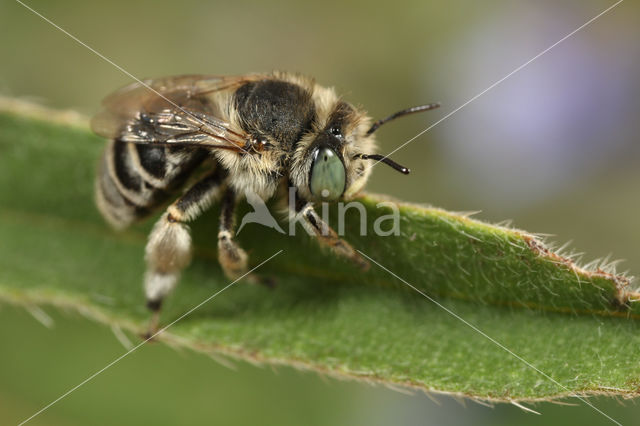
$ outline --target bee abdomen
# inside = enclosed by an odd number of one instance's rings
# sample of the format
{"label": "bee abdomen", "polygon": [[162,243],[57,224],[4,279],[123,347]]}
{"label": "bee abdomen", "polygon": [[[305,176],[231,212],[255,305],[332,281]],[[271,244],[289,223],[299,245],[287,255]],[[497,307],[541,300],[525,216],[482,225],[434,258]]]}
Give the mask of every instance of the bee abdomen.
{"label": "bee abdomen", "polygon": [[175,189],[182,185],[186,179],[203,160],[205,153],[201,150],[178,147],[158,146],[130,143],[112,139],[108,144],[102,157],[95,185],[97,206],[104,217],[112,226],[121,229],[150,214],[167,200]]}

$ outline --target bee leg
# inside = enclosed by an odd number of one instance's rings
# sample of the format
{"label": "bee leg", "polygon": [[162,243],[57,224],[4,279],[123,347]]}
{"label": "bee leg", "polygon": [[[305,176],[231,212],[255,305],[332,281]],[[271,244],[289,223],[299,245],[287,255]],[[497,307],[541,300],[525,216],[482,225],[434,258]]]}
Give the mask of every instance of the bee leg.
{"label": "bee leg", "polygon": [[219,230],[218,235],[218,256],[219,262],[226,276],[230,279],[237,279],[248,271],[248,257],[246,253],[233,239],[235,234],[234,230],[235,218],[234,213],[237,200],[235,191],[229,187],[225,191],[222,200]]}
{"label": "bee leg", "polygon": [[223,172],[217,170],[206,175],[187,190],[180,198],[170,205],[154,226],[150,234],[145,251],[145,258],[147,265],[144,282],[144,286],[148,308],[152,311],[152,315],[147,338],[156,333],[159,322],[159,313],[164,299],[175,287],[182,271],[189,263],[191,259],[191,237],[186,223],[196,218],[219,196],[224,177]]}
{"label": "bee leg", "polygon": [[[218,256],[219,262],[226,276],[230,279],[235,280],[244,275],[248,270],[248,256],[244,250],[240,247],[234,239],[235,233],[235,217],[234,213],[237,202],[236,192],[232,188],[227,187],[223,196],[222,200],[220,222],[218,237]],[[269,279],[252,273],[246,276],[247,280],[254,283],[266,285],[268,287],[274,287],[274,281]]]}
{"label": "bee leg", "polygon": [[348,259],[361,269],[365,271],[369,269],[370,265],[368,261],[361,256],[348,242],[338,236],[338,235],[317,213],[311,203],[300,198],[296,192],[295,203],[292,220],[300,221],[306,230],[310,235],[315,236],[320,244],[329,248],[337,255]]}

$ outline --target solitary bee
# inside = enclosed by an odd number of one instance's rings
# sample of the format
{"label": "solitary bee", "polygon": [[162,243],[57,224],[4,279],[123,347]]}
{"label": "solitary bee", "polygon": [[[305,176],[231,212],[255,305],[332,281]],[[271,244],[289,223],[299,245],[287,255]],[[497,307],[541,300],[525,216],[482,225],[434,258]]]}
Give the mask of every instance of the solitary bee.
{"label": "solitary bee", "polygon": [[186,223],[195,219],[215,201],[221,200],[221,213],[217,245],[219,261],[226,276],[233,280],[245,274],[248,269],[247,253],[234,241],[234,209],[239,199],[252,192],[267,201],[282,188],[293,188],[295,202],[289,206],[290,217],[304,224],[307,231],[338,255],[348,258],[363,270],[368,268],[368,262],[330,228],[313,209],[314,202],[348,199],[362,189],[370,173],[366,161],[382,162],[405,174],[410,171],[386,157],[374,153],[374,132],[383,124],[403,115],[435,108],[439,104],[430,104],[403,110],[374,123],[363,111],[344,101],[333,90],[316,84],[313,79],[290,73],[275,72],[228,77],[189,75],[149,80],[132,84],[108,96],[103,102],[104,109],[92,120],[92,128],[97,134],[110,139],[100,163],[95,184],[96,202],[104,218],[113,226],[121,229],[157,210],[177,191],[183,189],[182,195],[170,204],[153,228],[146,246],[145,256],[147,267],[144,282],[147,304],[156,321],[163,299],[175,286],[182,270],[191,260],[191,238]]}

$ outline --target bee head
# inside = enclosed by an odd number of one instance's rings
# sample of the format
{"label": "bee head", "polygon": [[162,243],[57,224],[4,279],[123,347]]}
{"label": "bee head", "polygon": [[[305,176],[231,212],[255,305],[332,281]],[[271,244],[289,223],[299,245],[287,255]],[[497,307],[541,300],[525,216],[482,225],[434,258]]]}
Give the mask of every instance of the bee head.
{"label": "bee head", "polygon": [[370,174],[372,165],[381,162],[404,174],[409,174],[409,169],[382,155],[374,154],[375,146],[373,133],[383,124],[405,115],[437,108],[440,104],[430,104],[402,110],[372,124],[370,119],[366,114],[347,103],[338,99],[330,88],[314,93],[313,98],[315,102],[317,118],[312,131],[304,135],[297,145],[292,160],[290,173],[291,181],[305,199],[320,201],[333,201],[341,198],[350,199],[363,188]]}
{"label": "bee head", "polygon": [[290,180],[304,199],[318,201],[332,201],[342,198],[350,198],[364,186],[369,174],[364,161],[354,155],[359,152],[370,152],[374,150],[374,138],[367,134],[371,121],[366,115],[349,104],[338,99],[332,90],[317,87],[313,97],[316,115],[311,131],[305,134],[297,144],[291,161]]}

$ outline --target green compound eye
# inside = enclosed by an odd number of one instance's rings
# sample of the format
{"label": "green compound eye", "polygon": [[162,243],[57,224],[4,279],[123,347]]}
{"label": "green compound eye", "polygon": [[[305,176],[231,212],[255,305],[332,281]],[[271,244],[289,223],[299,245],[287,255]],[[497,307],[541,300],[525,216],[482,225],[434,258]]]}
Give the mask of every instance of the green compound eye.
{"label": "green compound eye", "polygon": [[310,192],[316,197],[328,200],[336,200],[341,196],[345,189],[345,169],[341,160],[338,156],[332,149],[325,147],[317,150],[312,164],[310,176]]}

